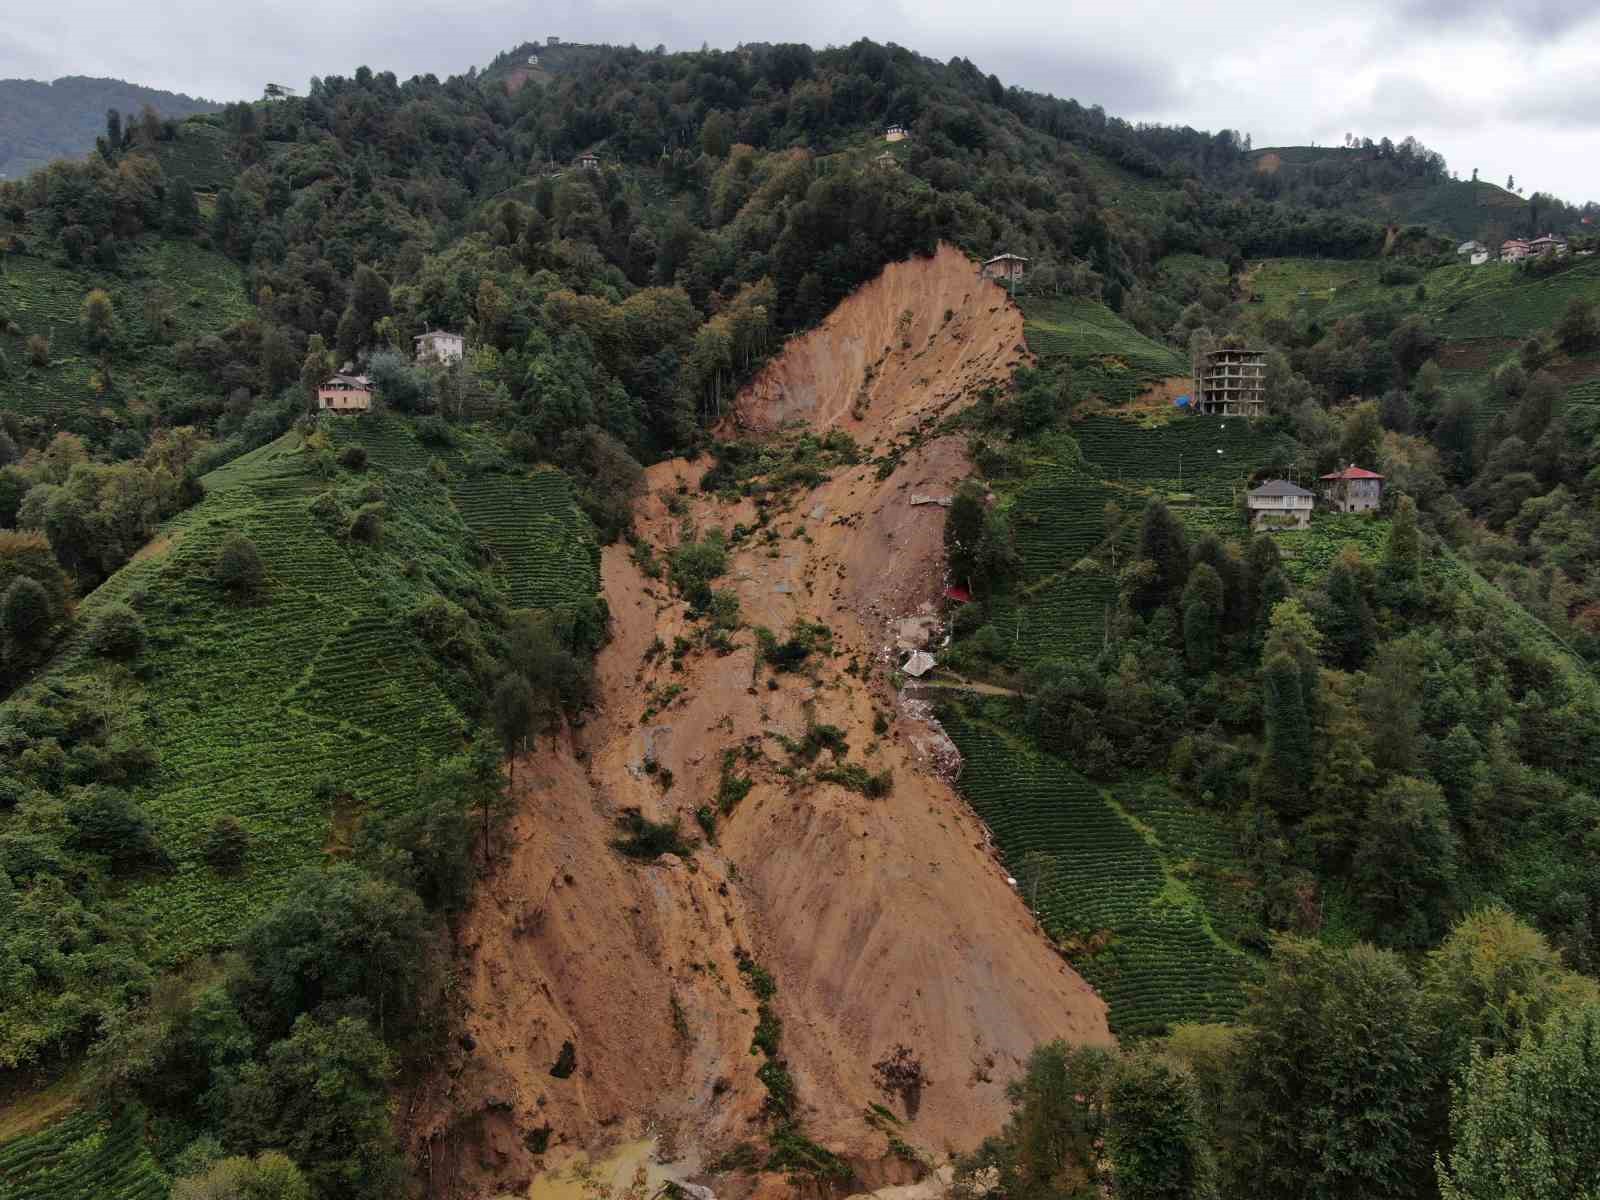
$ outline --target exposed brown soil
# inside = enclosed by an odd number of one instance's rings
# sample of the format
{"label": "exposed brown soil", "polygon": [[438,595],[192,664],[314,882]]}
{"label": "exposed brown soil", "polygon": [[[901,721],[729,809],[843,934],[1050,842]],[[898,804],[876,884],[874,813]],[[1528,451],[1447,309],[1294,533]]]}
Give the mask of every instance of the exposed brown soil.
{"label": "exposed brown soil", "polygon": [[1022,315],[999,286],[979,278],[972,261],[952,247],[942,244],[932,258],[893,264],[848,298],[817,328],[791,341],[737,399],[737,421],[751,430],[770,431],[795,420],[819,431],[840,427],[860,440],[900,433],[953,403],[972,398],[983,384],[1008,380],[1012,366],[1026,356]]}
{"label": "exposed brown soil", "polygon": [[1438,356],[1439,366],[1444,369],[1486,369],[1497,364],[1520,345],[1519,340],[1504,338],[1477,338],[1447,343],[1441,347]]}
{"label": "exposed brown soil", "polygon": [[[775,977],[783,1056],[797,1086],[807,1135],[849,1158],[864,1184],[903,1183],[917,1174],[861,1116],[871,1102],[905,1110],[877,1089],[871,1065],[904,1043],[932,1078],[904,1139],[935,1157],[973,1146],[1004,1120],[1004,1088],[1034,1044],[1053,1038],[1108,1043],[1104,1005],[1044,939],[991,851],[984,829],[947,782],[949,742],[892,691],[892,621],[930,608],[942,584],[942,508],[910,497],[949,494],[968,471],[961,438],[929,435],[934,415],[1009,377],[1021,339],[1021,314],[958,253],[943,247],[934,259],[896,265],[844,303],[823,328],[795,341],[735,405],[746,427],[770,430],[791,420],[850,429],[861,443],[897,444],[899,465],[882,481],[870,463],[838,470],[818,488],[795,491],[767,514],[779,540],[743,539],[720,585],[738,590],[744,622],[783,635],[802,619],[828,625],[834,649],[781,676],[758,664],[752,629],[740,629],[726,654],[698,644],[675,663],[670,648],[704,629],[662,580],[648,579],[624,545],[606,548],[602,569],[614,636],[597,661],[602,710],[589,725],[517,763],[514,813],[459,937],[459,1003],[471,1051],[452,1044],[446,1065],[410,1096],[405,1130],[434,1196],[520,1192],[534,1172],[574,1150],[656,1129],[705,1162],[741,1140],[765,1145],[754,998],[738,969],[746,953]],[[701,530],[757,523],[755,502],[722,503],[696,486],[710,462],[673,461],[651,468],[636,527],[663,554],[687,523]],[[617,818],[628,807],[696,833],[695,808],[714,803],[727,749],[755,785],[693,857],[640,864],[612,850]],[[894,776],[891,794],[874,800],[813,776],[833,755],[797,767],[782,742],[824,722],[847,736],[849,762]],[[748,1177],[713,1179],[719,1197],[750,1190]],[[569,1040],[577,1069],[565,1080],[550,1075]],[[910,308],[910,350],[900,347],[900,313]],[[861,417],[850,412],[864,386],[868,399]],[[549,1152],[534,1153],[547,1127]]]}

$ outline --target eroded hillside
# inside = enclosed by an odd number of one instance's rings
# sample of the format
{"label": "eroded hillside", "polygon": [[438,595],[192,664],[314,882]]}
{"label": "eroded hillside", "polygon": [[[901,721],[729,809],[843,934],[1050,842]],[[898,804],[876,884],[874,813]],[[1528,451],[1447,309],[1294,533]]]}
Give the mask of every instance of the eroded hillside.
{"label": "eroded hillside", "polygon": [[[698,487],[711,462],[668,461],[650,470],[636,525],[650,553],[609,546],[601,568],[615,627],[599,662],[600,712],[588,726],[520,762],[502,850],[462,928],[459,974],[465,1036],[411,1103],[410,1138],[436,1195],[513,1191],[573,1150],[653,1130],[669,1134],[687,1163],[707,1164],[744,1142],[765,1162],[773,1096],[757,1069],[781,1062],[796,1088],[792,1113],[811,1140],[845,1156],[862,1183],[904,1180],[917,1170],[891,1153],[887,1132],[863,1119],[870,1104],[888,1105],[904,1123],[896,1135],[933,1159],[972,1145],[1003,1121],[1005,1083],[1040,1040],[1109,1041],[1103,1003],[1046,943],[992,853],[984,829],[949,785],[945,738],[898,701],[890,680],[898,619],[929,611],[942,583],[942,507],[912,499],[948,495],[967,471],[960,438],[932,435],[938,416],[1008,377],[1021,352],[1021,315],[953,249],[891,267],[785,352],[738,401],[737,421],[766,432],[792,421],[850,431],[865,453],[818,484],[732,501]],[[738,593],[741,623],[723,642],[651,568],[687,536],[717,528],[729,536],[727,568],[715,585]],[[627,811],[703,836],[693,854],[638,863],[613,849]],[[873,1067],[905,1045],[929,1077],[918,1103],[884,1093]],[[779,671],[759,651],[758,626],[782,644],[798,631],[814,648],[794,670]],[[764,972],[777,987],[759,1030],[756,982]],[[747,1190],[747,1174],[714,1181],[718,1193]],[[861,781],[888,774],[888,794],[867,796]]]}

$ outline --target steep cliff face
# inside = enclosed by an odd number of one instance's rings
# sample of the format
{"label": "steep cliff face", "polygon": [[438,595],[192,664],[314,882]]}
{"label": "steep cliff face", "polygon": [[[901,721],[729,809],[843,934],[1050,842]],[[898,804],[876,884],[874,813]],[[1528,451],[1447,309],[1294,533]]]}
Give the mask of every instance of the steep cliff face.
{"label": "steep cliff face", "polygon": [[[614,632],[597,665],[602,702],[596,719],[517,764],[516,806],[493,869],[461,927],[459,996],[469,1044],[415,1094],[408,1132],[438,1195],[513,1191],[568,1150],[654,1129],[701,1161],[763,1132],[755,997],[739,964],[754,961],[774,978],[782,1049],[808,1136],[847,1157],[865,1182],[896,1182],[910,1171],[862,1116],[870,1103],[906,1108],[881,1090],[872,1065],[905,1045],[931,1079],[900,1136],[936,1158],[974,1145],[1004,1119],[1004,1085],[1038,1041],[1109,1042],[1103,1003],[1045,942],[990,851],[984,830],[943,776],[940,734],[899,703],[889,680],[896,620],[930,610],[942,584],[942,508],[911,499],[949,494],[968,470],[960,438],[931,436],[938,416],[1007,377],[1020,351],[1020,317],[959,253],[943,247],[935,258],[895,265],[844,303],[824,327],[795,342],[736,403],[736,420],[759,431],[802,419],[813,429],[844,427],[896,464],[840,467],[820,486],[793,490],[764,513],[768,535],[737,541],[718,586],[737,591],[743,625],[724,652],[706,645],[685,603],[621,544],[606,549],[602,571]],[[759,525],[754,501],[724,502],[698,488],[709,461],[654,466],[636,520],[641,538],[664,557],[684,530]],[[639,864],[611,848],[626,810],[697,833],[696,809],[715,805],[725,775],[750,779],[750,788],[692,855]],[[828,627],[832,643],[795,672],[776,674],[759,661],[755,626],[782,636],[802,622]],[[877,798],[816,778],[818,768],[844,761],[893,783]],[[792,750],[816,726],[835,727],[847,743],[803,764]],[[865,346],[849,368],[828,364]]]}
{"label": "steep cliff face", "polygon": [[1023,354],[1023,316],[997,284],[980,279],[974,263],[955,248],[941,244],[933,257],[893,264],[842,302],[819,327],[790,341],[737,399],[738,422],[753,430],[772,430],[796,420],[819,432],[839,427],[864,440],[913,428],[924,416],[970,397],[987,382],[1005,382],[1012,364]]}

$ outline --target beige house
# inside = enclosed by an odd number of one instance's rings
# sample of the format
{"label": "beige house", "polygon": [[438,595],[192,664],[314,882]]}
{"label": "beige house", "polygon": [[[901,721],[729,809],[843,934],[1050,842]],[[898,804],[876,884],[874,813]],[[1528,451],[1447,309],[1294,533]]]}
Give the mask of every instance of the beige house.
{"label": "beige house", "polygon": [[414,340],[415,346],[415,356],[418,361],[431,360],[447,365],[459,363],[464,355],[464,335],[439,330],[435,330],[417,336]]}
{"label": "beige house", "polygon": [[370,380],[362,375],[335,374],[320,386],[317,394],[319,411],[340,412],[365,412],[370,410],[372,397]]}
{"label": "beige house", "polygon": [[1247,493],[1251,529],[1304,529],[1308,527],[1315,500],[1314,494],[1286,480],[1270,480]]}
{"label": "beige house", "polygon": [[905,140],[909,137],[909,132],[901,125],[896,124],[888,126],[885,131],[884,138],[886,142],[893,143]]}
{"label": "beige house", "polygon": [[579,156],[576,160],[576,165],[580,170],[600,171],[600,161],[597,155],[590,153],[586,153]]}

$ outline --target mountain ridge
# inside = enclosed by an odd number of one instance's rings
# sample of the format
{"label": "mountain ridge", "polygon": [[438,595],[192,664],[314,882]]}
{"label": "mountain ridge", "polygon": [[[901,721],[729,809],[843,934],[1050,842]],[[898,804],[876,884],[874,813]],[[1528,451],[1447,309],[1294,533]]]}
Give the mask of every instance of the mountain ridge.
{"label": "mountain ridge", "polygon": [[58,159],[82,156],[94,150],[96,137],[104,133],[107,109],[116,108],[131,122],[149,104],[164,118],[175,119],[220,110],[222,103],[107,77],[68,75],[47,81],[17,78],[0,79],[0,179],[19,178]]}

